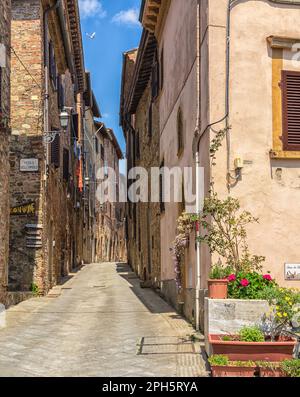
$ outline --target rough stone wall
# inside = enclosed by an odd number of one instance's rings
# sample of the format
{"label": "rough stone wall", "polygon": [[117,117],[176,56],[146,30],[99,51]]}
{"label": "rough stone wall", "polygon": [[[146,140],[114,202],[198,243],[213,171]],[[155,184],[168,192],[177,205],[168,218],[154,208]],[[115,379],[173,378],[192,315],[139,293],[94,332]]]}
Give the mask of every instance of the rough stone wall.
{"label": "rough stone wall", "polygon": [[6,298],[7,279],[8,253],[8,247],[9,241],[8,237],[9,233],[9,159],[8,161],[10,125],[9,126],[10,109],[10,39],[11,4],[10,0],[4,0],[0,2],[0,45],[5,45],[5,67],[2,67],[0,76],[1,80],[0,85],[1,95],[0,112],[0,303],[5,302]]}
{"label": "rough stone wall", "polygon": [[[151,167],[160,167],[159,158],[159,114],[157,105],[154,101],[152,105],[152,131],[149,135],[149,109],[152,98],[151,87],[150,82],[138,106],[135,117],[135,130],[138,135],[140,151],[136,166],[142,167],[148,171],[148,203],[138,203],[138,214],[137,218],[138,222],[137,239],[136,245],[137,255],[140,261],[139,275],[147,281],[151,281],[152,285],[156,287],[160,287],[160,269],[160,203],[151,203]],[[154,188],[158,189],[158,185]]]}
{"label": "rough stone wall", "polygon": [[[36,206],[35,214],[31,215],[12,215],[10,221],[10,244],[9,267],[9,290],[14,291],[28,291],[32,283],[36,283],[42,291],[44,288],[43,282],[44,278],[44,266],[45,254],[41,248],[26,248],[27,236],[27,232],[26,225],[31,224],[41,225],[43,228],[44,220],[43,202],[44,196],[42,187],[43,181],[43,175],[42,166],[44,159],[44,153],[42,143],[42,137],[38,136],[34,136],[28,137],[24,135],[18,136],[12,135],[11,140],[10,171],[10,184],[11,206],[13,207],[27,203],[34,202]],[[27,173],[20,172],[20,158],[37,158],[39,161],[39,171]],[[44,229],[40,229],[41,236],[45,244]]]}
{"label": "rough stone wall", "polygon": [[[76,231],[82,229],[82,221],[80,210],[75,209],[78,198],[75,173],[76,168],[70,126],[66,132],[60,134],[60,156],[59,166],[55,167],[50,161],[51,145],[43,142],[42,135],[45,131],[43,116],[44,97],[43,92],[44,81],[43,30],[41,1],[37,0],[19,0],[13,2],[12,43],[15,52],[12,57],[14,72],[12,78],[12,103],[13,107],[12,122],[13,137],[11,143],[11,197],[12,205],[20,205],[32,200],[36,203],[35,215],[13,216],[11,222],[10,262],[9,267],[10,290],[28,291],[34,283],[41,293],[45,293],[72,269],[73,265],[81,262],[74,247],[78,247],[81,236]],[[49,97],[49,130],[60,129],[58,102],[58,93],[50,78],[48,83]],[[76,108],[73,83],[69,71],[60,69],[58,73],[64,73],[62,80],[65,90],[65,106]],[[24,173],[20,171],[20,158],[39,158],[39,172]],[[27,247],[28,233],[27,224],[38,224],[38,230],[32,231],[41,235],[41,247]],[[70,154],[69,165],[69,181],[63,179],[63,149],[68,149]],[[47,36],[54,42],[60,40],[56,34],[58,28],[53,17]],[[64,55],[56,49],[55,55],[57,64],[64,65],[61,59]],[[47,156],[50,164],[46,167]]]}

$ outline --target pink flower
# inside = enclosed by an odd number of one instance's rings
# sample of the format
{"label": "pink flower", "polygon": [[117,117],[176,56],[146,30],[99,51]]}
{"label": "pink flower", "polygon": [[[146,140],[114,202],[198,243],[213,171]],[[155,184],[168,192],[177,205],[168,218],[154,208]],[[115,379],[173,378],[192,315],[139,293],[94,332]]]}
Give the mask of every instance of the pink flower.
{"label": "pink flower", "polygon": [[272,278],[270,274],[265,274],[267,275],[263,275],[263,277],[265,280],[272,281]]}
{"label": "pink flower", "polygon": [[241,283],[241,286],[246,287],[251,283],[246,279],[242,279],[240,283]]}
{"label": "pink flower", "polygon": [[228,281],[231,282],[236,281],[236,275],[234,274],[232,274],[228,276]]}

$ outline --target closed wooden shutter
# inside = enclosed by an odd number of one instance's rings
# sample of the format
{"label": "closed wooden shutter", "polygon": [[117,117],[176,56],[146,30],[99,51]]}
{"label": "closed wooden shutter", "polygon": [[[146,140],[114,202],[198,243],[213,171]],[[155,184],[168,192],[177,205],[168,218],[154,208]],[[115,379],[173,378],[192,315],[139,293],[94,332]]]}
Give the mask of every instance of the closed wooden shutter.
{"label": "closed wooden shutter", "polygon": [[73,114],[72,117],[73,132],[74,136],[75,139],[78,140],[78,124],[79,118],[78,114]]}
{"label": "closed wooden shutter", "polygon": [[51,163],[57,168],[61,167],[60,166],[60,137],[58,133],[51,145]]}
{"label": "closed wooden shutter", "polygon": [[292,151],[300,151],[300,72],[290,71],[282,71],[282,83],[283,113],[283,134],[282,138],[283,142],[283,150]]}
{"label": "closed wooden shutter", "polygon": [[66,182],[69,181],[69,150],[64,148],[63,153],[63,178]]}
{"label": "closed wooden shutter", "polygon": [[57,87],[57,70],[56,65],[54,49],[53,44],[50,40],[49,45],[49,71],[55,90]]}
{"label": "closed wooden shutter", "polygon": [[2,69],[0,66],[0,117],[2,114]]}
{"label": "closed wooden shutter", "polygon": [[153,133],[152,129],[153,125],[152,124],[152,116],[153,118],[152,110],[152,106],[153,106],[151,102],[148,113],[148,135],[151,139],[152,135],[152,131]]}
{"label": "closed wooden shutter", "polygon": [[62,110],[64,108],[65,104],[65,95],[64,88],[62,80],[62,76],[60,75],[58,75],[57,78],[57,92],[58,104],[58,108]]}

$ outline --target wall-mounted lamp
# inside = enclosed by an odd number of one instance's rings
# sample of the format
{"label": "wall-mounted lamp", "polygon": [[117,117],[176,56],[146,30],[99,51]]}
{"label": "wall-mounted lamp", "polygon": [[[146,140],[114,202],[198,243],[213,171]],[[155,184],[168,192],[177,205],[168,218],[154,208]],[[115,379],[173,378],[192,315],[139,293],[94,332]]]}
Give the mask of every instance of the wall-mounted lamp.
{"label": "wall-mounted lamp", "polygon": [[68,114],[67,110],[73,110],[73,108],[69,107],[64,107],[59,116],[61,126],[62,130],[47,131],[43,133],[44,142],[48,144],[53,143],[54,139],[55,141],[56,136],[63,132],[66,132],[68,128],[70,117],[69,112]]}

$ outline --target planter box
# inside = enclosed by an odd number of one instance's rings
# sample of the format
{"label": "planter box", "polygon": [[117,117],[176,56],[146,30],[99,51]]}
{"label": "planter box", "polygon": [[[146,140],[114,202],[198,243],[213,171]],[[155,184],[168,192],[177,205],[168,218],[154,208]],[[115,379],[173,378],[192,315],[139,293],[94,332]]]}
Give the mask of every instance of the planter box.
{"label": "planter box", "polygon": [[260,367],[259,371],[260,377],[285,377],[284,373],[283,372],[279,367],[277,368],[272,369],[270,368],[264,368]]}
{"label": "planter box", "polygon": [[254,377],[255,375],[256,367],[250,367],[220,366],[213,366],[211,367],[212,373],[212,377]]}
{"label": "planter box", "polygon": [[208,282],[208,295],[210,299],[227,299],[228,293],[228,280],[226,279],[209,279]]}
{"label": "planter box", "polygon": [[295,346],[297,342],[294,340],[279,342],[252,342],[230,341],[223,341],[222,338],[225,335],[217,335],[209,334],[209,342],[212,348],[212,354],[217,355],[226,355],[232,361],[262,361],[279,362],[288,359],[292,359]]}

